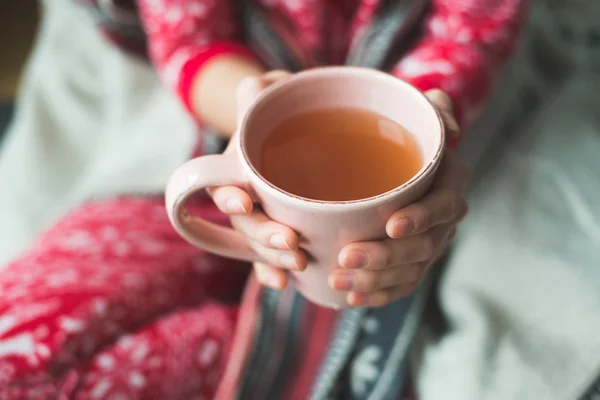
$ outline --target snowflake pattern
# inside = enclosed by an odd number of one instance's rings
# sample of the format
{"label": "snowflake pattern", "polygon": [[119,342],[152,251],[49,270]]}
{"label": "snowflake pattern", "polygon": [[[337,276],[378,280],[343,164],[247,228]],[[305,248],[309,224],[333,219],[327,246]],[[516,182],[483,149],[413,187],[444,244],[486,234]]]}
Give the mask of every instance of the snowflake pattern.
{"label": "snowflake pattern", "polygon": [[377,365],[382,356],[381,348],[374,345],[370,345],[361,350],[351,365],[350,380],[351,389],[355,397],[360,397],[365,395],[369,384],[371,384],[377,380],[380,374],[380,371]]}
{"label": "snowflake pattern", "polygon": [[[514,49],[516,37],[522,24],[522,16],[527,0],[478,1],[474,0],[432,0],[432,12],[426,20],[423,38],[390,72],[423,90],[438,88],[448,92],[454,103],[458,122],[467,128],[479,113],[492,85],[492,75]],[[236,43],[239,31],[235,12],[228,1],[206,0],[138,0],[137,4],[141,22],[148,37],[148,49],[163,81],[181,95],[187,108],[191,107],[190,91],[191,79],[204,62],[210,58],[213,46],[222,42]],[[329,2],[310,0],[258,0],[257,4],[267,10],[268,17],[275,19],[273,26],[279,35],[307,67],[322,63],[342,64],[349,49],[356,44],[372,22],[382,0],[337,0]],[[325,21],[331,29],[322,30]],[[115,12],[107,13],[109,20]],[[191,62],[194,68],[186,68]],[[123,47],[128,47],[124,38]]]}
{"label": "snowflake pattern", "polygon": [[[226,361],[235,319],[231,309],[206,303],[210,296],[237,297],[244,282],[247,269],[234,262],[216,258],[190,246],[173,231],[166,216],[162,198],[124,198],[92,202],[72,212],[42,236],[31,250],[2,271],[0,278],[0,382],[0,398],[9,400],[25,398],[68,398],[74,388],[85,387],[80,399],[130,398],[209,399],[213,396]],[[458,120],[466,125],[483,103],[491,86],[493,74],[514,46],[525,0],[432,0],[431,14],[427,20],[423,37],[391,72],[422,89],[443,88],[453,99]],[[139,18],[147,34],[151,56],[162,77],[186,99],[188,88],[180,86],[188,62],[219,41],[235,41],[238,29],[230,2],[217,0],[137,0]],[[269,13],[287,19],[278,25],[291,27],[299,53],[308,54],[306,59],[337,62],[343,59],[343,53],[370,22],[380,0],[337,0],[332,10],[323,8],[334,3],[311,0],[262,0],[263,7],[278,7],[281,12]],[[379,348],[362,349],[356,368],[351,373],[357,378],[353,390],[357,392],[379,373],[373,366],[381,356]],[[201,215],[224,224],[227,219],[206,202],[198,206]],[[111,7],[131,3],[112,0],[108,14],[130,24],[129,15]],[[321,27],[325,20],[335,28],[326,38]],[[349,15],[356,15],[350,27],[346,22]]]}
{"label": "snowflake pattern", "polygon": [[[209,255],[185,243],[172,229],[166,215],[162,198],[123,198],[91,203],[68,215],[41,238],[32,251],[8,266],[0,278],[0,398],[9,400],[24,398],[52,398],[69,392],[66,388],[82,387],[77,399],[159,398],[185,399],[201,396],[211,399],[224,368],[235,325],[235,308],[206,303],[208,296],[240,292],[248,269],[238,263]],[[196,207],[196,211],[216,222],[225,222],[225,217],[206,201]],[[177,311],[188,307],[190,311]]]}

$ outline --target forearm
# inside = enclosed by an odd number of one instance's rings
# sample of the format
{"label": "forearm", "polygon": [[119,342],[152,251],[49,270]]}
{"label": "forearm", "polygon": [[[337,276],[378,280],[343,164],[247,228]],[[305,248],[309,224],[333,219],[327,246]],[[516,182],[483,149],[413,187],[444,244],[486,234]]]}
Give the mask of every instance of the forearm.
{"label": "forearm", "polygon": [[237,86],[244,78],[261,75],[265,71],[258,63],[249,58],[233,54],[225,54],[211,60],[197,73],[192,82],[190,97],[192,112],[207,125],[212,127],[225,136],[231,136],[237,127],[236,90]]}
{"label": "forearm", "polygon": [[162,81],[178,95],[184,105],[200,124],[212,127],[227,136],[231,135],[236,127],[236,88],[239,82],[246,77],[260,75],[263,71],[250,49],[240,40],[233,9],[229,1],[197,0],[162,0],[158,3],[153,0],[136,0],[141,20],[147,34],[149,55]]}

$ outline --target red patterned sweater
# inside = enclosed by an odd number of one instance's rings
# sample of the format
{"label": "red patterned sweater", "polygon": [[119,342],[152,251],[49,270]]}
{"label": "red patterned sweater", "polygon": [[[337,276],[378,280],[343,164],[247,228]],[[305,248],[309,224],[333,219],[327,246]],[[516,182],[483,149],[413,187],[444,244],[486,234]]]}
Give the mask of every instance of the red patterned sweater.
{"label": "red patterned sweater", "polygon": [[[390,72],[424,90],[439,88],[448,93],[453,100],[458,120],[464,126],[468,126],[481,108],[492,86],[494,77],[515,46],[527,0],[432,0],[425,19],[423,32],[407,52],[400,52],[390,65]],[[242,23],[234,2],[220,0],[78,0],[101,11],[101,21],[104,32],[121,47],[150,58],[156,67],[163,81],[177,92],[185,105],[190,105],[190,87],[193,78],[210,59],[224,53],[233,53],[265,60],[254,51],[254,44],[243,40]],[[326,64],[343,64],[346,55],[374,21],[382,0],[254,0],[282,39],[302,61],[302,68]]]}
{"label": "red patterned sweater", "polygon": [[[234,399],[247,373],[249,344],[260,323],[265,323],[256,305],[262,295],[255,281],[251,281],[241,306],[236,305],[248,271],[247,266],[214,257],[185,243],[170,227],[161,198],[127,198],[90,203],[73,212],[40,238],[37,244],[0,274],[0,399],[166,399],[179,400],[216,398],[226,400]],[[426,15],[423,32],[402,55],[390,61],[391,72],[422,89],[441,88],[451,95],[463,126],[473,120],[491,88],[493,77],[513,48],[527,0],[432,0]],[[227,0],[118,0],[84,0],[99,13],[104,33],[124,48],[139,55],[149,55],[163,80],[179,94],[184,104],[189,104],[191,78],[212,58],[228,52],[256,58],[272,66],[251,41],[243,40],[242,23]],[[381,0],[255,0],[255,4],[262,10],[303,68],[321,64],[340,64],[373,24],[380,6],[396,2]],[[302,360],[290,374],[294,381],[284,387],[287,399],[307,399],[310,387],[327,347],[336,319],[335,312],[308,305],[302,310],[303,332],[308,339]],[[202,203],[198,211],[201,215],[224,223],[226,219],[209,203]],[[233,300],[229,305],[211,302],[214,298]],[[269,365],[284,365],[283,360],[270,359]],[[244,389],[253,394],[255,385]]]}

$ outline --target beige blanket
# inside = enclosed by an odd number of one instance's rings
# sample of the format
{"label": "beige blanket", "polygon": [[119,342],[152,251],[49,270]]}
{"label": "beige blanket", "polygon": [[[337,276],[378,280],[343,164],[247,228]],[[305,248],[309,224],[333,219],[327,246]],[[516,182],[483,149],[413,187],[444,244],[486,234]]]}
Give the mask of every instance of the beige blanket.
{"label": "beige blanket", "polygon": [[[561,81],[569,66],[562,70],[560,57],[554,58],[552,46],[545,48],[535,39],[534,46],[526,49],[520,70],[524,88],[511,100],[514,105],[527,109],[527,118],[511,123],[515,113],[505,115],[503,124],[494,126],[483,121],[479,128],[497,129],[506,139],[497,141],[483,161],[491,168],[476,181],[471,194],[471,212],[460,234],[440,288],[440,303],[448,323],[447,330],[440,332],[431,330],[432,313],[421,336],[425,344],[418,363],[419,388],[424,400],[578,400],[593,381],[600,378],[600,117],[600,77],[582,65]],[[544,32],[534,29],[531,33],[536,37]],[[540,50],[547,51],[546,57],[540,57]]]}
{"label": "beige blanket", "polygon": [[90,198],[125,193],[160,193],[173,169],[188,158],[196,142],[196,128],[175,97],[160,85],[152,68],[146,63],[125,57],[104,41],[85,12],[65,0],[47,1],[43,25],[21,89],[17,115],[0,151],[0,267],[31,243],[37,233],[73,207]]}

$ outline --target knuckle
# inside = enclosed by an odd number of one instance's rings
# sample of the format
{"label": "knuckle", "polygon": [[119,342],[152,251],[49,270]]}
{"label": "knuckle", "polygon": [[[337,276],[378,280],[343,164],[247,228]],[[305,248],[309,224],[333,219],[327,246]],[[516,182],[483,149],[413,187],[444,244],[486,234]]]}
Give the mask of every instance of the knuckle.
{"label": "knuckle", "polygon": [[378,288],[381,283],[380,274],[371,272],[363,271],[356,281],[357,289],[359,291],[372,291]]}
{"label": "knuckle", "polygon": [[254,225],[253,230],[256,235],[257,239],[262,242],[264,245],[270,235],[272,230],[268,223],[264,222],[260,222],[255,224]]}
{"label": "knuckle", "polygon": [[379,245],[379,247],[381,251],[381,258],[377,266],[378,269],[382,269],[388,266],[390,263],[392,259],[393,252],[394,252],[390,245],[386,245],[383,243]]}
{"label": "knuckle", "polygon": [[455,191],[449,191],[447,195],[450,212],[449,218],[447,219],[449,220],[455,217],[460,213],[462,206],[463,200],[461,194]]}
{"label": "knuckle", "polygon": [[392,242],[382,242],[380,243],[374,243],[365,250],[369,257],[370,261],[369,269],[380,270],[384,268],[389,265],[395,251],[395,247],[394,247]]}
{"label": "knuckle", "polygon": [[432,259],[434,257],[436,248],[436,240],[433,234],[427,234],[422,237],[421,243],[421,253],[423,261]]}
{"label": "knuckle", "polygon": [[427,206],[421,203],[414,204],[415,209],[414,209],[416,220],[416,224],[422,228],[426,228],[430,226],[431,222],[431,215]]}

